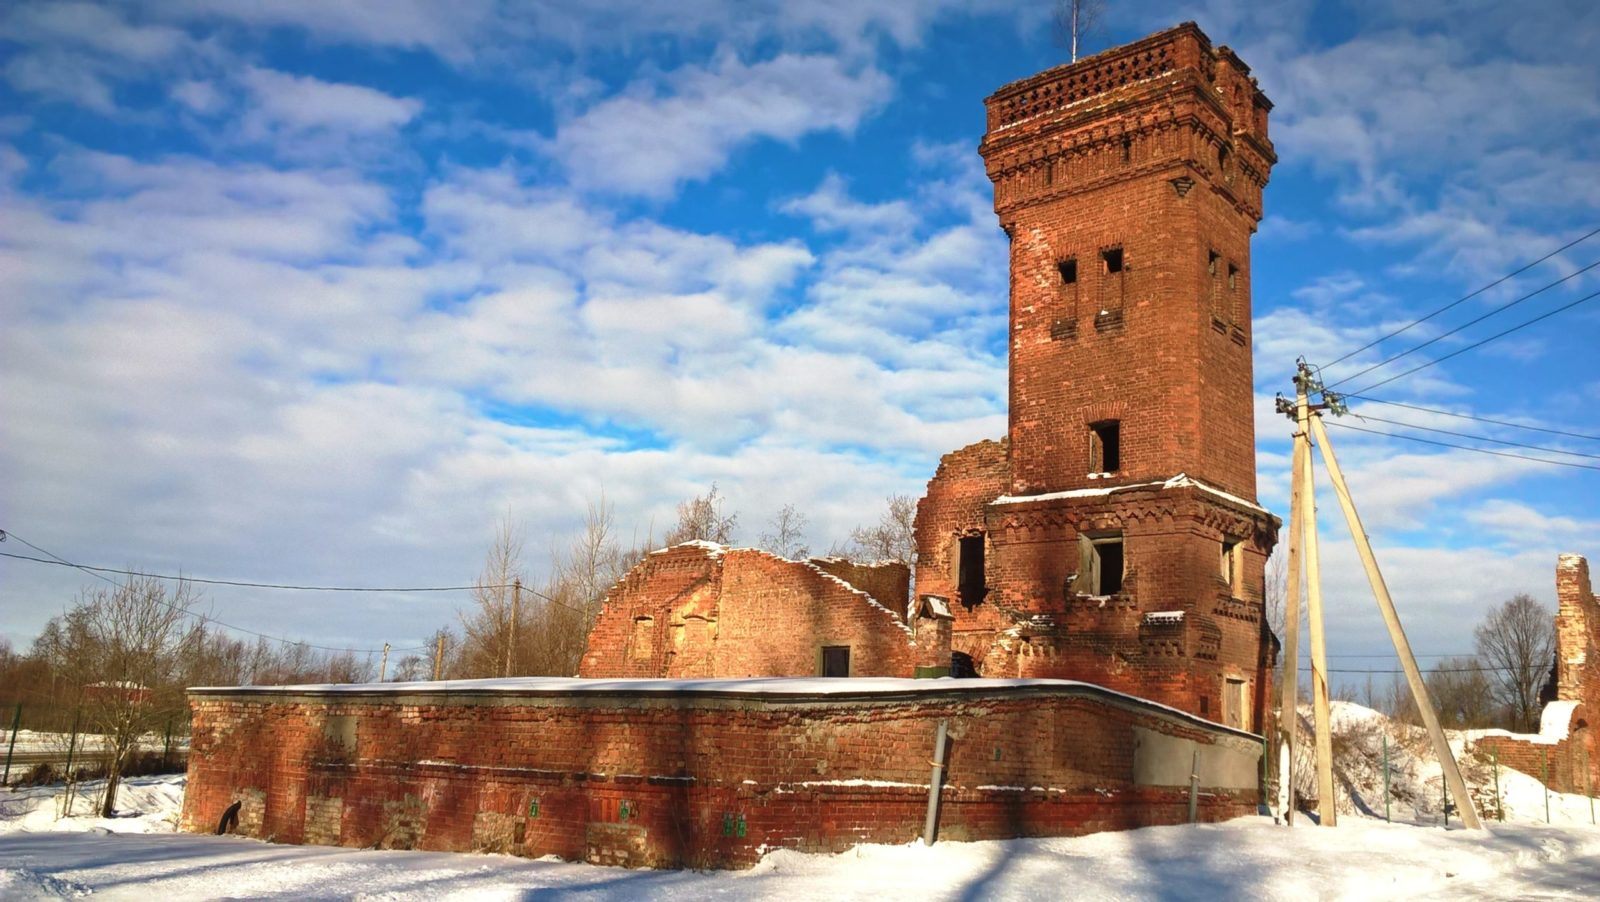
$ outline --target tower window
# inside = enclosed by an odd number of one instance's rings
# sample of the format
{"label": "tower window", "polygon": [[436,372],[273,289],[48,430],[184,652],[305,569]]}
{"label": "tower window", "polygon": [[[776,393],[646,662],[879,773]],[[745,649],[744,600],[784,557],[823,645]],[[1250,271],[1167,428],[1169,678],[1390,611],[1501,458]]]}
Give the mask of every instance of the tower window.
{"label": "tower window", "polygon": [[1057,262],[1057,267],[1063,284],[1075,284],[1077,281],[1077,265],[1075,257]]}
{"label": "tower window", "polygon": [[1131,138],[1124,137],[1121,144],[1121,157],[1123,162],[1129,162],[1131,158]]}
{"label": "tower window", "polygon": [[1123,536],[1119,533],[1103,537],[1079,536],[1079,569],[1074,586],[1074,591],[1097,596],[1109,596],[1122,592],[1124,577],[1124,559]]}
{"label": "tower window", "polygon": [[960,537],[959,543],[958,588],[960,601],[969,608],[981,603],[986,593],[984,567],[984,538],[980,535]]}
{"label": "tower window", "polygon": [[1105,272],[1109,274],[1121,273],[1123,269],[1123,252],[1121,248],[1114,248],[1106,250],[1101,253],[1105,268]]}
{"label": "tower window", "polygon": [[1120,470],[1120,421],[1110,420],[1089,424],[1090,463],[1090,473],[1113,473]]}
{"label": "tower window", "polygon": [[1238,540],[1224,539],[1221,545],[1220,568],[1219,576],[1228,585],[1231,597],[1240,598],[1240,585],[1242,573],[1242,548]]}
{"label": "tower window", "polygon": [[1227,285],[1230,290],[1237,288],[1237,281],[1239,272],[1239,268],[1235,265],[1229,264],[1227,268]]}
{"label": "tower window", "polygon": [[1220,259],[1220,255],[1213,250],[1208,252],[1208,271],[1209,275],[1214,277],[1218,275],[1218,268]]}

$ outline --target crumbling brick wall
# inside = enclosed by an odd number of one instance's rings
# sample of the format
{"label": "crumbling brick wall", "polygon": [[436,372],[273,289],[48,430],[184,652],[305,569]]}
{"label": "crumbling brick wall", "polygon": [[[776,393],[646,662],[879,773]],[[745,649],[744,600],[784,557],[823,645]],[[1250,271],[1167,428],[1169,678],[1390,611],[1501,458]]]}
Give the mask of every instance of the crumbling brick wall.
{"label": "crumbling brick wall", "polygon": [[[930,630],[919,643],[905,620],[905,595],[910,572],[898,561],[874,565],[790,561],[756,549],[729,549],[707,543],[687,543],[651,554],[612,589],[590,635],[578,675],[593,678],[634,677],[689,678],[820,675],[823,647],[847,648],[851,676],[911,676],[926,657],[948,657],[948,646],[939,649],[937,633]],[[886,605],[850,580],[892,595]]]}
{"label": "crumbling brick wall", "polygon": [[1588,793],[1600,786],[1600,744],[1589,722],[1591,713],[1600,709],[1600,606],[1596,603],[1586,559],[1578,554],[1561,554],[1556,569],[1557,616],[1555,620],[1557,653],[1557,698],[1542,711],[1540,734],[1525,735],[1494,731],[1477,740],[1481,753],[1496,755],[1500,763],[1547,782],[1550,787],[1563,792]]}
{"label": "crumbling brick wall", "polygon": [[768,848],[836,853],[858,842],[908,843],[922,832],[935,728],[945,720],[951,736],[939,831],[950,840],[1074,834],[1184,821],[1191,761],[1200,755],[1200,818],[1218,821],[1254,811],[1260,739],[1097,687],[1056,683],[998,686],[972,681],[773,681],[599,685],[583,680],[529,679],[431,684],[200,690],[190,693],[195,722],[181,828],[208,833],[233,800],[258,800],[241,832],[275,841],[460,851],[489,850],[634,866],[748,867]]}

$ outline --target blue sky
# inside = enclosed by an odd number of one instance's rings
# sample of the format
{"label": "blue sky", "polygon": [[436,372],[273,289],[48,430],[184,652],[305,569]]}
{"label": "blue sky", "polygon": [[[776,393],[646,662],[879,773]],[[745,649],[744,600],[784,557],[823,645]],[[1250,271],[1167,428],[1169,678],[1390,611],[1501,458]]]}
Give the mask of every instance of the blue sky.
{"label": "blue sky", "polygon": [[[0,20],[0,527],[75,561],[266,581],[428,585],[469,581],[499,516],[524,523],[533,548],[560,542],[603,490],[628,536],[662,532],[676,501],[719,484],[751,542],[780,505],[793,502],[811,519],[811,545],[824,549],[878,514],[888,493],[920,494],[941,453],[1005,431],[1006,254],[976,150],[988,92],[1065,59],[1049,37],[1048,4],[906,2],[444,3],[185,0],[155,4],[9,3]],[[1600,225],[1600,13],[1589,3],[1287,3],[1114,4],[1092,51],[1192,18],[1249,62],[1275,106],[1271,131],[1279,153],[1253,258],[1260,499],[1284,512],[1288,430],[1269,411],[1299,355],[1326,363]],[[1600,553],[1600,474],[1336,431],[1334,437],[1419,652],[1464,652],[1481,611],[1519,590],[1551,601],[1556,552]],[[1383,388],[1383,398],[1595,434],[1597,301]],[[412,644],[453,617],[454,599],[436,596],[310,597],[216,588],[208,593],[215,615],[234,624],[341,645]],[[1330,499],[1323,500],[1333,653],[1382,653],[1381,627]],[[84,584],[78,573],[0,560],[0,634],[19,647]],[[1600,259],[1600,236],[1327,373],[1336,379]],[[1591,272],[1416,355],[1424,361],[1596,290]],[[1594,454],[1600,444],[1390,409],[1393,419]]]}

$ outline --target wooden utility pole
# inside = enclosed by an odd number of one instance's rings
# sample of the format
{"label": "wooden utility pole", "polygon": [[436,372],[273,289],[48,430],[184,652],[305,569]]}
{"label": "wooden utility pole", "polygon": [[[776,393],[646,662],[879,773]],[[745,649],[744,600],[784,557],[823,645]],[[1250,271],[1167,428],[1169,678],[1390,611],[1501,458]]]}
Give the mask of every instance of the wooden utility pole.
{"label": "wooden utility pole", "polygon": [[1281,741],[1279,789],[1285,823],[1292,824],[1295,806],[1293,777],[1295,740],[1298,720],[1298,669],[1301,615],[1300,604],[1301,567],[1300,552],[1303,539],[1303,526],[1298,514],[1302,504],[1300,478],[1303,456],[1309,452],[1301,433],[1296,433],[1293,445],[1292,482],[1285,593],[1285,604],[1282,694],[1279,715]]}
{"label": "wooden utility pole", "polygon": [[1297,395],[1296,413],[1299,430],[1297,441],[1305,446],[1300,456],[1300,510],[1292,513],[1302,524],[1306,568],[1308,621],[1311,652],[1311,666],[1319,820],[1322,826],[1336,826],[1337,818],[1332,771],[1331,731],[1321,593],[1313,466],[1309,447],[1311,418],[1308,397],[1308,374],[1303,371],[1296,378]]}
{"label": "wooden utility pole", "polygon": [[516,643],[517,627],[519,612],[521,588],[520,576],[514,580],[510,614],[509,635],[507,644],[503,676],[510,677],[512,669],[513,654]]}
{"label": "wooden utility pole", "polygon": [[433,679],[436,681],[440,680],[442,675],[442,663],[445,638],[442,630],[437,641]]}
{"label": "wooden utility pole", "polygon": [[1463,823],[1470,828],[1480,828],[1481,824],[1442,728],[1370,545],[1320,417],[1312,417],[1310,421],[1348,525],[1412,693],[1430,736],[1436,754],[1441,764],[1449,792],[1459,801]]}
{"label": "wooden utility pole", "polygon": [[390,643],[384,643],[380,667],[380,677],[379,682],[386,681],[386,671],[387,659],[390,649]]}

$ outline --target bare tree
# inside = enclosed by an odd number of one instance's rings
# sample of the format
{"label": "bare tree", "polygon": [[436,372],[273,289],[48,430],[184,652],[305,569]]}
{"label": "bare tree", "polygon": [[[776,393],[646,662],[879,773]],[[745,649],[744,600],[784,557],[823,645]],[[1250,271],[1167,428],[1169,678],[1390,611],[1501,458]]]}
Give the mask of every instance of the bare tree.
{"label": "bare tree", "polygon": [[71,609],[59,618],[59,627],[40,636],[48,644],[40,649],[77,695],[87,726],[102,737],[106,756],[107,782],[99,808],[103,817],[114,816],[117,792],[123,775],[144,736],[183,710],[183,693],[177,679],[185,647],[202,637],[200,618],[189,610],[201,599],[188,582],[178,581],[170,593],[164,580],[138,574],[113,587],[85,590]]}
{"label": "bare tree", "polygon": [[915,552],[914,525],[917,501],[908,495],[893,495],[886,498],[887,508],[876,525],[856,527],[849,536],[852,548],[848,555],[859,560],[871,561],[892,560],[912,565]]}
{"label": "bare tree", "polygon": [[1448,729],[1464,729],[1489,725],[1494,715],[1493,686],[1483,663],[1473,657],[1452,657],[1441,660],[1425,677],[1428,693],[1436,709],[1442,726]]}
{"label": "bare tree", "polygon": [[1070,61],[1078,61],[1080,44],[1092,33],[1098,31],[1104,12],[1104,0],[1057,0],[1053,17],[1053,31],[1056,44],[1070,48]]}
{"label": "bare tree", "polygon": [[474,609],[459,614],[464,636],[461,658],[462,675],[469,677],[508,676],[517,669],[516,653],[518,622],[523,615],[514,585],[524,579],[522,555],[524,542],[520,529],[513,524],[508,516],[502,519],[496,530],[473,592]]}
{"label": "bare tree", "polygon": [[1534,598],[1526,594],[1518,594],[1490,611],[1475,631],[1476,650],[1485,668],[1493,698],[1505,708],[1513,730],[1531,731],[1537,728],[1540,705],[1539,695],[1555,653],[1554,616]]}
{"label": "bare tree", "polygon": [[760,541],[761,547],[782,557],[794,560],[804,559],[811,552],[805,541],[805,531],[808,525],[808,518],[791,503],[783,506],[769,522],[773,530],[762,535]]}
{"label": "bare tree", "polygon": [[670,546],[693,540],[699,540],[727,544],[731,543],[737,520],[737,514],[723,514],[724,499],[719,493],[717,485],[713,483],[708,493],[680,503],[678,507],[678,523],[665,535],[665,545]]}

